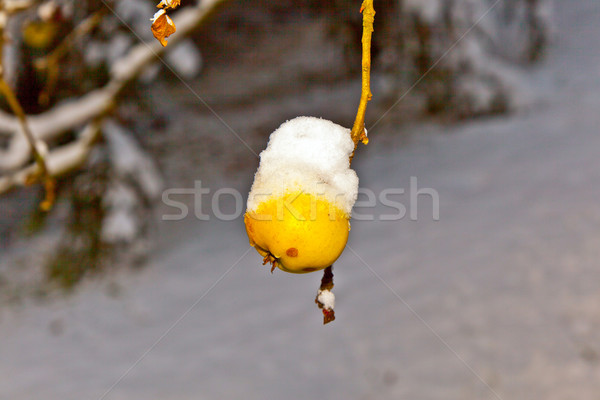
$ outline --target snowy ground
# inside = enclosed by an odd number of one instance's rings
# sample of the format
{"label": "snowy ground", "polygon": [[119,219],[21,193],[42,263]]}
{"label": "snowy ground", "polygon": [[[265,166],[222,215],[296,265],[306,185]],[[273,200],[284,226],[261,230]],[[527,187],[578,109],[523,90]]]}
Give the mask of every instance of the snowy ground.
{"label": "snowy ground", "polygon": [[[350,245],[335,267],[336,321],[324,327],[313,300],[321,274],[297,276],[277,271],[271,276],[254,251],[250,251],[241,221],[170,222],[164,231],[180,233],[143,270],[83,284],[74,295],[46,303],[3,308],[0,312],[0,398],[57,400],[104,399],[411,399],[597,399],[600,388],[600,292],[598,288],[598,261],[600,257],[600,131],[600,3],[596,0],[556,1],[557,38],[545,68],[531,72],[530,83],[541,99],[520,115],[478,121],[450,128],[415,126],[414,141],[406,146],[389,139],[377,142],[377,128],[370,130],[372,143],[357,155],[356,164],[362,186],[377,191],[386,188],[408,188],[411,175],[418,178],[419,187],[436,188],[441,198],[440,221],[431,220],[431,202],[425,195],[419,200],[419,221],[353,221]],[[381,204],[374,215],[390,213]],[[407,206],[409,195],[396,198]]]}

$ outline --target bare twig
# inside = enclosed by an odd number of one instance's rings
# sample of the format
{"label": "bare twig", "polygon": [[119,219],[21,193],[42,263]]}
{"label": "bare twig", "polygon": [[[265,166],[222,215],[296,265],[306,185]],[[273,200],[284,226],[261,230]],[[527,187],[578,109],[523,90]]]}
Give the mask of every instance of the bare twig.
{"label": "bare twig", "polygon": [[364,0],[360,9],[360,11],[363,15],[362,55],[362,75],[361,96],[355,121],[352,128],[351,133],[352,138],[356,147],[360,140],[367,145],[368,139],[365,130],[365,115],[368,101],[370,101],[372,97],[370,86],[371,52],[371,41],[375,12],[373,5],[373,0]]}

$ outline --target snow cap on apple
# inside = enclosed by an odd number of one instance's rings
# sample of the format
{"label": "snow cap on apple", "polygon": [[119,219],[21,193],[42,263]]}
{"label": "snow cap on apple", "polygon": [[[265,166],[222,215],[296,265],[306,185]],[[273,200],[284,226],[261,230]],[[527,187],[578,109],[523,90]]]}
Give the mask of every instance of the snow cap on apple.
{"label": "snow cap on apple", "polygon": [[298,117],[284,123],[271,134],[267,148],[260,155],[260,163],[248,198],[245,222],[250,243],[264,258],[265,263],[269,262],[287,272],[304,273],[322,269],[332,264],[342,252],[347,242],[351,211],[358,194],[358,177],[350,167],[349,159],[354,149],[354,144],[351,138],[350,130],[327,120],[311,117]]}

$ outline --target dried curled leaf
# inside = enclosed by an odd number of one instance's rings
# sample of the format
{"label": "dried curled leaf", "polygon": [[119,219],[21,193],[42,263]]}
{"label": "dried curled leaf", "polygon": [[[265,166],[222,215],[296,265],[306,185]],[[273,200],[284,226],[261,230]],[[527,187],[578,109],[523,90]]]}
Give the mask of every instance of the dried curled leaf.
{"label": "dried curled leaf", "polygon": [[156,7],[160,9],[151,20],[152,24],[151,28],[154,36],[164,46],[168,45],[166,38],[176,31],[176,27],[173,21],[166,13],[167,10],[174,9],[180,5],[180,0],[161,0]]}
{"label": "dried curled leaf", "polygon": [[174,23],[170,17],[166,13],[164,9],[160,9],[154,16],[152,20],[152,24],[151,28],[154,36],[163,46],[167,46],[168,42],[167,42],[166,38],[177,31]]}

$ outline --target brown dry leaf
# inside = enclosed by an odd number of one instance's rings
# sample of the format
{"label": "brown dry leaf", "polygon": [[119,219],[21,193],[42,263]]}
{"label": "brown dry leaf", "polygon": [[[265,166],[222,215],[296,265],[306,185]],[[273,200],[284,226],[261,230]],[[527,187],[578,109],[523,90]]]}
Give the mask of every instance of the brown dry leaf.
{"label": "brown dry leaf", "polygon": [[174,23],[170,17],[166,15],[165,11],[161,9],[157,12],[152,20],[152,24],[151,28],[154,36],[163,46],[167,46],[167,42],[166,38],[177,31]]}

